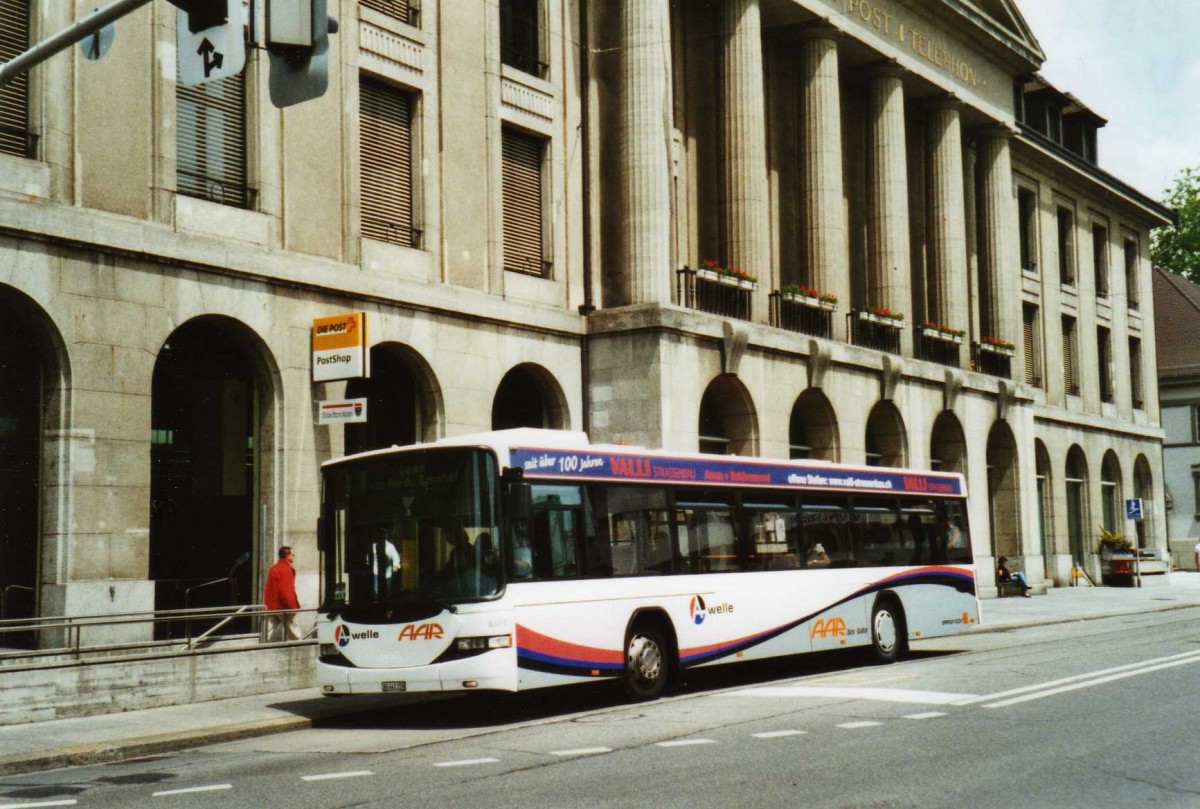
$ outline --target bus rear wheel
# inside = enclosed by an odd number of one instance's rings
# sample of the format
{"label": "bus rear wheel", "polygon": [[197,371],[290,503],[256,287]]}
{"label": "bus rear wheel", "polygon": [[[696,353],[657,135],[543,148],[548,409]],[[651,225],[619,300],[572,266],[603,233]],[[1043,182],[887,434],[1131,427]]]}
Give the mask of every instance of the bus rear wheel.
{"label": "bus rear wheel", "polygon": [[662,633],[655,626],[639,625],[631,631],[626,642],[625,659],[625,667],[622,680],[623,687],[630,698],[636,700],[647,700],[654,699],[661,695],[668,682],[670,666],[667,656],[669,648],[665,642]]}
{"label": "bus rear wheel", "polygon": [[892,663],[899,659],[905,647],[906,635],[903,613],[897,602],[891,598],[881,598],[876,600],[871,617],[871,630],[872,648],[876,661],[883,663]]}

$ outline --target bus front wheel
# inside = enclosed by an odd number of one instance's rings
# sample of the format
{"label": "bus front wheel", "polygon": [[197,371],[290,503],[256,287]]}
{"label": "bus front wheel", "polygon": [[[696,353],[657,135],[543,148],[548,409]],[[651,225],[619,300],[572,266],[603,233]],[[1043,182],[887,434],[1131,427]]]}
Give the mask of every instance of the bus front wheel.
{"label": "bus front wheel", "polygon": [[641,625],[631,630],[626,644],[623,686],[629,697],[635,700],[649,700],[659,697],[667,685],[669,673],[668,648],[661,633],[657,627]]}
{"label": "bus front wheel", "polygon": [[905,646],[906,632],[903,615],[898,603],[892,598],[881,598],[876,601],[872,611],[871,628],[872,648],[876,659],[883,663],[894,663],[900,656]]}

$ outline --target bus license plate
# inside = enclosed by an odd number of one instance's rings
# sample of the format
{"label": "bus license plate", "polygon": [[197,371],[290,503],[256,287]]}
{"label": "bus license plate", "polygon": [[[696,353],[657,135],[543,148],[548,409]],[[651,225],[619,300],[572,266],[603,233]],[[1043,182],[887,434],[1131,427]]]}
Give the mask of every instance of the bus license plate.
{"label": "bus license plate", "polygon": [[382,692],[402,692],[406,691],[406,682],[402,681],[384,681],[382,684]]}

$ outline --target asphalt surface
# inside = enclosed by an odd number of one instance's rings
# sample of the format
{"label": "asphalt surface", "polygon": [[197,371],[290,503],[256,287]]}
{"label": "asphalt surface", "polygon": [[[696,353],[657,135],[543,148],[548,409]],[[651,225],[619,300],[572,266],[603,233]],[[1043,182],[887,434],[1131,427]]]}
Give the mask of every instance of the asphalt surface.
{"label": "asphalt surface", "polygon": [[[308,728],[412,702],[428,702],[429,696],[321,698],[314,688],[169,707],[0,727],[0,776],[79,765],[117,761],[203,745]],[[981,625],[972,632],[998,631],[1014,627],[1079,621],[1104,616],[1179,609],[1200,605],[1200,572],[1174,572],[1168,581],[1141,588],[1057,588],[1031,598],[992,599],[981,602]],[[403,744],[411,746],[493,732],[495,727],[459,727],[451,729],[413,730]]]}

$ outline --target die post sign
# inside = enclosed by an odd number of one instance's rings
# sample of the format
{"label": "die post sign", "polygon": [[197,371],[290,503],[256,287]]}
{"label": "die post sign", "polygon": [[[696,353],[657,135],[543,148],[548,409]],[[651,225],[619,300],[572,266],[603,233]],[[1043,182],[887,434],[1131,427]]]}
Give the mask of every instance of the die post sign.
{"label": "die post sign", "polygon": [[314,383],[368,376],[367,359],[367,319],[365,311],[345,314],[314,319],[312,330],[312,376]]}

